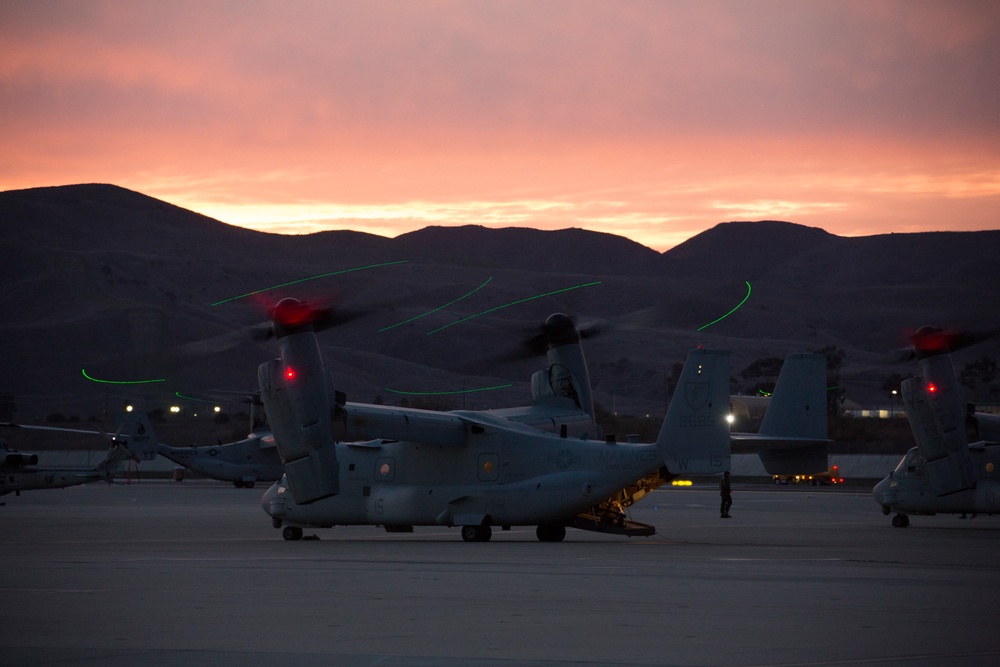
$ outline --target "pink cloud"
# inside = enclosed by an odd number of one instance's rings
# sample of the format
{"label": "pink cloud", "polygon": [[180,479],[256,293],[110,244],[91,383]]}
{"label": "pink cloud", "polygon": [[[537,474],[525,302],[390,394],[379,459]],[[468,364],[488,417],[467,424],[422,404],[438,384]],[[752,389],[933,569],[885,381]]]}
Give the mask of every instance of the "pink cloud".
{"label": "pink cloud", "polygon": [[[335,218],[391,235],[423,220],[595,227],[663,247],[735,214],[772,211],[797,222],[839,230],[933,228],[962,224],[993,226],[1000,169],[1000,88],[990,85],[1000,44],[1000,8],[989,3],[773,1],[740,3],[480,2],[268,3],[6,3],[0,6],[0,59],[1,189],[89,181],[110,181],[203,210],[275,211],[280,205],[314,205],[316,214],[343,209]],[[393,215],[382,224],[359,214],[364,206]]]}

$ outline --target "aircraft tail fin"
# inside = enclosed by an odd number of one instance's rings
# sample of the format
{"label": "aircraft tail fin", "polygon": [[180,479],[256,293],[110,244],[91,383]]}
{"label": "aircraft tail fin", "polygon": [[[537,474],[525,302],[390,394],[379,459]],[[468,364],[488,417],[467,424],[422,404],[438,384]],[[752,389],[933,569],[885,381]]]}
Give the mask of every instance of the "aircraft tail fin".
{"label": "aircraft tail fin", "polygon": [[825,355],[816,353],[793,353],[786,357],[768,407],[759,430],[760,435],[767,436],[795,437],[826,441],[828,432],[827,419],[826,382],[827,367]]}
{"label": "aircraft tail fin", "polygon": [[697,349],[688,354],[676,389],[671,400],[656,443],[668,471],[673,474],[715,474],[729,470],[731,457],[730,435],[727,417],[730,411],[729,398],[729,351]]}
{"label": "aircraft tail fin", "polygon": [[158,453],[158,443],[155,433],[146,413],[134,411],[123,413],[120,419],[118,430],[115,436],[116,441],[120,441],[137,460],[146,461],[155,459]]}
{"label": "aircraft tail fin", "polygon": [[769,405],[755,439],[760,445],[759,457],[768,474],[811,474],[828,470],[828,436],[826,388],[827,367],[825,355],[817,353],[794,353],[787,356],[783,364]]}

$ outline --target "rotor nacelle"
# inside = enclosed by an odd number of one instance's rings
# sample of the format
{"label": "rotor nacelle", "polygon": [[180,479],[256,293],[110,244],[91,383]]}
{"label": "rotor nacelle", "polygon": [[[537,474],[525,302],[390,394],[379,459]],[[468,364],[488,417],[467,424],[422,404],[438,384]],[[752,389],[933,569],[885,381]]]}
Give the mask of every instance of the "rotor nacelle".
{"label": "rotor nacelle", "polygon": [[297,503],[306,504],[337,494],[339,490],[339,468],[330,418],[335,399],[332,381],[323,364],[316,336],[316,328],[329,322],[328,310],[311,307],[295,299],[284,299],[272,309],[272,322],[278,343],[280,357],[260,366],[258,372],[262,398],[285,469],[292,495]]}
{"label": "rotor nacelle", "polygon": [[[536,400],[546,396],[561,396],[571,399],[581,409],[587,412],[593,421],[594,411],[589,372],[580,342],[581,334],[572,318],[562,313],[556,313],[549,316],[543,324],[541,339],[545,344],[548,369],[534,373],[531,381],[532,395]],[[537,345],[537,340],[530,344]]]}
{"label": "rotor nacelle", "polygon": [[568,315],[561,313],[554,313],[547,318],[543,325],[543,330],[546,342],[549,349],[563,345],[576,343],[580,343],[580,334],[573,320]]}

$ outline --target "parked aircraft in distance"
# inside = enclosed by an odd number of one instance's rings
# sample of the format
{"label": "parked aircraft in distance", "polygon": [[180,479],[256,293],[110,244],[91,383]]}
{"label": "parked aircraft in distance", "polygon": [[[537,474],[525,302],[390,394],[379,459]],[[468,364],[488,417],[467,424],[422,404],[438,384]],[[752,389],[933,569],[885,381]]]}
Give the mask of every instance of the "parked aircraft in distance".
{"label": "parked aircraft in distance", "polygon": [[150,461],[160,455],[194,472],[216,480],[232,482],[236,487],[252,488],[257,481],[273,482],[283,475],[283,465],[275,447],[273,437],[266,427],[260,410],[251,408],[251,419],[254,429],[246,438],[234,442],[205,446],[175,447],[158,442],[153,427],[146,414],[140,411],[125,411],[119,418],[119,426],[115,434],[109,434],[103,431],[8,423],[3,426],[17,428],[87,434],[101,434],[124,446],[137,461]]}
{"label": "parked aircraft in distance", "polygon": [[18,496],[22,491],[61,488],[102,480],[110,483],[115,473],[120,470],[123,464],[130,456],[129,450],[119,444],[112,445],[104,459],[93,468],[61,467],[39,467],[37,454],[26,454],[8,447],[5,439],[0,438],[0,496],[13,492]]}
{"label": "parked aircraft in distance", "polygon": [[985,339],[993,334],[961,334],[923,327],[913,336],[913,352],[922,373],[901,383],[901,392],[916,446],[908,451],[895,469],[873,488],[873,495],[886,515],[895,512],[892,522],[895,527],[909,526],[909,514],[931,515],[941,513],[1000,513],[1000,426],[996,416],[972,414],[980,425],[980,435],[989,438],[969,444],[966,430],[966,407],[963,391],[953,366],[950,353]]}
{"label": "parked aircraft in distance", "polygon": [[158,442],[153,427],[145,413],[139,412],[128,412],[123,415],[123,425],[116,438],[121,441],[141,460],[151,460],[160,455],[194,472],[216,480],[232,482],[236,487],[252,488],[257,481],[276,481],[283,473],[283,465],[274,444],[274,439],[269,430],[255,430],[242,440],[214,445],[183,447],[171,446]]}

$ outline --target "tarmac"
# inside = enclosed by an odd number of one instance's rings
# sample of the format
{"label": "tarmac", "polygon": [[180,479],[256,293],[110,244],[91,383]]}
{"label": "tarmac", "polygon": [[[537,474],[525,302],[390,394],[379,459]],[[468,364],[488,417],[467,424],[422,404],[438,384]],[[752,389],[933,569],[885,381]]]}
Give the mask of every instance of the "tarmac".
{"label": "tarmac", "polygon": [[632,519],[656,525],[655,537],[631,538],[569,530],[564,543],[538,543],[533,528],[495,529],[490,543],[463,543],[457,528],[418,527],[412,534],[388,533],[376,527],[342,527],[305,532],[320,539],[285,542],[258,504],[265,487],[246,489],[208,480],[144,481],[127,485],[97,484],[0,497],[0,665],[343,665],[347,666],[676,665],[774,666],[873,665],[963,666],[1000,664],[1000,635],[997,631],[1000,517],[912,516],[909,528],[893,528],[865,488],[735,485],[732,519],[719,518],[717,490],[712,485],[660,489],[633,507]]}

